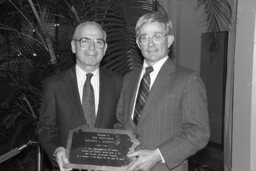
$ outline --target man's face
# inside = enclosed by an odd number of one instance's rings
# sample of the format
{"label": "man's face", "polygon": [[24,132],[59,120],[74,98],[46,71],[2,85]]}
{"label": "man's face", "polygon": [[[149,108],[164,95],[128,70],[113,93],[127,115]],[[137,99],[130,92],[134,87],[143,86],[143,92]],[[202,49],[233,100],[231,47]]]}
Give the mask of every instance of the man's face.
{"label": "man's face", "polygon": [[[72,40],[71,44],[72,50],[72,52],[76,54],[76,61],[79,66],[84,69],[89,67],[94,69],[98,68],[100,63],[102,59],[105,54],[107,48],[107,44],[105,43],[104,42],[104,35],[101,29],[96,25],[91,24],[87,24],[79,28],[78,29],[74,38],[76,40]],[[100,45],[103,41],[103,47],[100,47]]]}
{"label": "man's face", "polygon": [[171,35],[167,35],[167,31],[165,25],[162,23],[157,22],[153,22],[151,23],[147,23],[143,25],[140,29],[140,36],[136,40],[138,47],[140,48],[145,60],[148,64],[153,64],[158,61],[165,57],[168,53],[168,49],[171,45],[173,43],[174,37]]}

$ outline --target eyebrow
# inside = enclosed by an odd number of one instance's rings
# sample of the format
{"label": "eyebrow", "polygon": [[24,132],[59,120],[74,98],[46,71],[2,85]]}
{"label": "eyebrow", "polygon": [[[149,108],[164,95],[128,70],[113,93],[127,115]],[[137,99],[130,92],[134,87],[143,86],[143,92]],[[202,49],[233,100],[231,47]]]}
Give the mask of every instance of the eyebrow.
{"label": "eyebrow", "polygon": [[152,34],[146,34],[148,33],[140,34],[141,35],[151,35],[158,34],[159,33],[164,34],[166,33],[160,32],[155,32]]}
{"label": "eyebrow", "polygon": [[78,40],[79,40],[83,38],[92,39],[93,40],[94,39],[98,39],[106,41],[103,36],[103,38],[91,38],[87,36],[83,36],[78,38],[72,38]]}

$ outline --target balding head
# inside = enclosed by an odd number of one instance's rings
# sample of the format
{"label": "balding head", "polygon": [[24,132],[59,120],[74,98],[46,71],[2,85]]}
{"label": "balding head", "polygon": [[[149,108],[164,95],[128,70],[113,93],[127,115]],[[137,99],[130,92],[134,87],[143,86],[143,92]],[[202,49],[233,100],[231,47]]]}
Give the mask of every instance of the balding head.
{"label": "balding head", "polygon": [[103,29],[101,25],[93,21],[87,21],[82,23],[81,23],[78,25],[77,26],[75,30],[73,35],[73,39],[79,39],[80,33],[82,29],[83,28],[87,26],[92,26],[97,27],[100,31],[101,29],[101,31],[103,35],[104,40],[106,41],[106,33],[104,29]]}

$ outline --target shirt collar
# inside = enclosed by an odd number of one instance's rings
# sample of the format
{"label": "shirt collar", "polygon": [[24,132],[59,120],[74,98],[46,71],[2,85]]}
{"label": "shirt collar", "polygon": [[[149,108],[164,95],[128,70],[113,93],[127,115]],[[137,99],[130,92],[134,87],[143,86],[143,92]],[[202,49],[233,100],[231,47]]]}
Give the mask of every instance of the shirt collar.
{"label": "shirt collar", "polygon": [[[87,73],[88,72],[86,72],[83,70],[82,69],[79,65],[76,64],[75,69],[76,67],[76,73],[82,77],[83,78],[85,78]],[[92,73],[93,75],[92,79],[98,77],[99,75],[99,68],[98,68],[94,71],[89,73]]]}
{"label": "shirt collar", "polygon": [[[156,72],[158,73],[162,66],[166,61],[168,58],[168,56],[165,56],[165,57],[153,64],[155,65],[152,66],[154,70],[153,72],[157,71]],[[144,59],[143,66],[143,70],[145,70],[145,68],[149,66],[145,61]]]}

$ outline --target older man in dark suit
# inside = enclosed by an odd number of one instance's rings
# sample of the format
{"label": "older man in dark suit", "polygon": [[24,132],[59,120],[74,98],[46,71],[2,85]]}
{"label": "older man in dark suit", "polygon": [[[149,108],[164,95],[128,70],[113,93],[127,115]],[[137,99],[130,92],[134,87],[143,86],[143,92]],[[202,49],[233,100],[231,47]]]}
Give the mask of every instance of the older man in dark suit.
{"label": "older man in dark suit", "polygon": [[69,131],[80,126],[84,126],[89,128],[113,128],[113,126],[116,121],[115,112],[116,114],[116,105],[119,97],[122,81],[121,77],[103,68],[99,67],[101,61],[107,49],[106,34],[100,25],[95,22],[85,22],[77,25],[71,44],[72,52],[76,54],[76,65],[62,72],[47,79],[44,83],[44,93],[41,107],[39,124],[38,129],[39,141],[51,159],[54,156],[61,171],[72,169],[63,167],[69,162],[66,156],[66,145]]}
{"label": "older man in dark suit", "polygon": [[155,12],[143,15],[138,21],[136,27],[136,42],[144,57],[143,67],[132,71],[125,76],[117,110],[117,115],[118,123],[115,128],[130,129],[136,135],[141,144],[134,153],[129,154],[129,157],[134,157],[136,160],[130,164],[127,171],[146,171],[150,170],[155,171],[184,171],[188,169],[186,159],[206,145],[209,139],[209,129],[206,90],[202,81],[196,73],[175,63],[168,55],[168,49],[172,44],[174,40],[171,23],[167,16],[164,16],[159,13]]}

